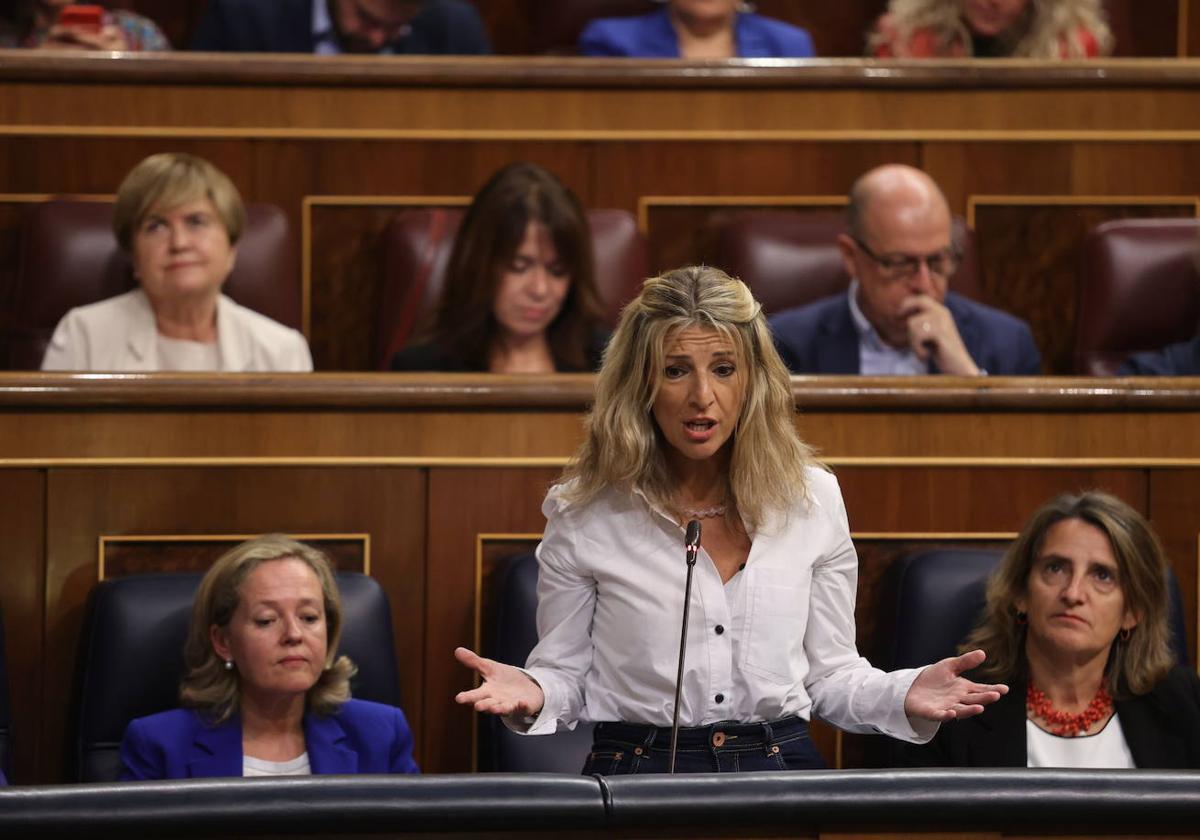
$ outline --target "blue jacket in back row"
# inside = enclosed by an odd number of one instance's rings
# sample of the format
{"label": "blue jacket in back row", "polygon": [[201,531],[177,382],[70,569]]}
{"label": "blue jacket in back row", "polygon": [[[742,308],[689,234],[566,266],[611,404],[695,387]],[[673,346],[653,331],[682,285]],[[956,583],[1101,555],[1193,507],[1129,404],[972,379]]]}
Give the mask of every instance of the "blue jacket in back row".
{"label": "blue jacket in back row", "polygon": [[[580,55],[640,58],[680,58],[679,43],[666,8],[649,14],[635,17],[605,18],[592,21],[584,30],[579,39]],[[793,25],[755,14],[738,13],[735,23],[735,36],[738,58],[807,58],[815,55],[812,42],[808,31]]]}
{"label": "blue jacket in back row", "polygon": [[[122,780],[141,780],[228,777],[243,776],[242,726],[237,714],[214,727],[193,709],[180,708],[131,721],[121,743]],[[303,721],[305,745],[313,775],[420,772],[412,756],[413,739],[403,713],[398,708],[373,702],[350,699],[327,717],[306,712]]]}

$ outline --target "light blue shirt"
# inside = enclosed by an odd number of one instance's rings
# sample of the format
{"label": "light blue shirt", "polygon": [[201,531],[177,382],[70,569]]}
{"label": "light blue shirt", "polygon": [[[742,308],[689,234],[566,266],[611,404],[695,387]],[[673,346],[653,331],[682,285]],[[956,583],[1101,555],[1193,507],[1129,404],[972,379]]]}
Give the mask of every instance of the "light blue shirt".
{"label": "light blue shirt", "polygon": [[848,288],[849,307],[852,319],[859,337],[860,375],[926,375],[931,373],[929,363],[920,360],[910,348],[897,349],[884,342],[861,310],[857,302],[858,282],[855,278]]}

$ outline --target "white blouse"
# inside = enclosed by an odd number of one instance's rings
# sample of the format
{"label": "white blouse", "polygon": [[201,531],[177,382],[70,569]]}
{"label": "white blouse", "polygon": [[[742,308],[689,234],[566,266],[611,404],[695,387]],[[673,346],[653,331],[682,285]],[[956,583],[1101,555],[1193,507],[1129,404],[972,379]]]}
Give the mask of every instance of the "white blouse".
{"label": "white blouse", "polygon": [[311,775],[311,769],[307,750],[298,757],[287,761],[278,762],[260,759],[243,755],[243,777],[259,777]]}
{"label": "white blouse", "polygon": [[[727,585],[702,547],[695,567],[680,718],[681,726],[696,726],[724,720],[755,722],[789,716],[818,717],[849,731],[879,732],[909,741],[926,742],[938,729],[935,723],[907,720],[902,703],[919,669],[886,673],[872,667],[856,650],[854,615],[857,561],[837,480],[824,470],[808,468],[808,501],[798,501],[787,517],[777,516],[754,534],[747,564]],[[540,735],[580,721],[616,721],[663,726],[671,725],[686,572],[683,528],[640,495],[607,491],[582,508],[562,501],[562,485],[550,490],[542,509],[549,522],[538,550],[539,568],[537,623],[540,641],[528,658],[527,672],[545,691],[545,706],[524,732]]]}
{"label": "white blouse", "polygon": [[1118,715],[1114,714],[1102,730],[1094,734],[1082,736],[1058,736],[1043,730],[1030,720],[1026,719],[1027,755],[1027,766],[1033,768],[1096,768],[1133,769],[1135,765],[1121,726]]}

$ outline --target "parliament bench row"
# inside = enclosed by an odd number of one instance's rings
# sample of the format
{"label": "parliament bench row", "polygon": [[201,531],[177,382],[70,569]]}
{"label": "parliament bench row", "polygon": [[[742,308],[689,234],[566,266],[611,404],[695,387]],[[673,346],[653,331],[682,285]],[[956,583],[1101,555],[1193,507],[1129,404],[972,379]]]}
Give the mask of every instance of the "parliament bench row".
{"label": "parliament bench row", "polygon": [[[1083,374],[1112,375],[1128,355],[1192,338],[1200,317],[1200,222],[1194,218],[1110,221],[1093,230],[1084,245],[1075,297],[1078,320],[1072,371]],[[134,286],[127,259],[109,233],[112,206],[106,202],[54,200],[30,205],[22,228],[18,267],[11,287],[0,294],[0,369],[37,369],[56,324],[69,309],[114,296]],[[839,212],[776,210],[733,213],[719,232],[716,264],[746,281],[769,314],[845,290],[849,280],[835,241],[845,224]],[[420,209],[397,212],[386,227],[377,279],[379,305],[374,324],[374,365],[385,370],[392,355],[418,336],[438,301],[449,253],[463,213],[456,209]],[[308,291],[300,282],[295,238],[280,208],[259,204],[248,207],[248,224],[226,292],[237,301],[288,326],[304,328]],[[649,270],[646,239],[631,215],[621,210],[595,209],[588,212],[605,321],[611,328],[623,304],[633,297]],[[959,218],[955,227],[965,258],[950,287],[968,297],[981,298],[974,233]],[[309,314],[309,322],[323,318],[318,310]],[[1004,300],[987,300],[990,304],[1005,308]]]}

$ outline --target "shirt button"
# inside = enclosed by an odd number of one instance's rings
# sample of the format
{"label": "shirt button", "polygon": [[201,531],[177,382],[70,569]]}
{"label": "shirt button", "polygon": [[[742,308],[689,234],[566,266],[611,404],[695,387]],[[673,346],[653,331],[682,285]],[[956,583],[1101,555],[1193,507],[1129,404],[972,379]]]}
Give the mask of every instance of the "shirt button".
{"label": "shirt button", "polygon": [[724,633],[724,629],[723,625],[717,624],[714,629],[717,635],[721,635]]}
{"label": "shirt button", "polygon": [[724,700],[724,695],[721,693],[717,693],[714,698],[716,703],[721,704]]}

